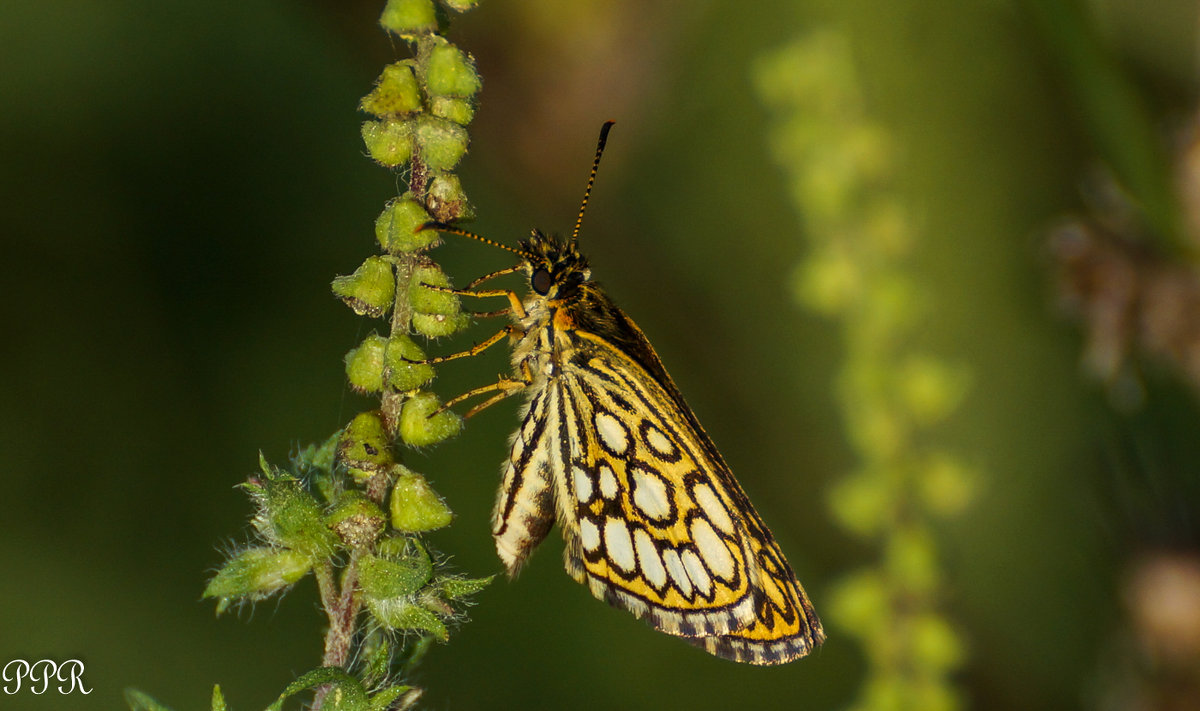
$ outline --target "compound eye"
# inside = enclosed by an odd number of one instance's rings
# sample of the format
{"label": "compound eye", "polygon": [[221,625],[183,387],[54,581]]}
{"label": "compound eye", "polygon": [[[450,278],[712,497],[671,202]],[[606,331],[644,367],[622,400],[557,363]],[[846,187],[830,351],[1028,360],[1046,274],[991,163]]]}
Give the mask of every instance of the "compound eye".
{"label": "compound eye", "polygon": [[552,279],[550,273],[545,269],[539,268],[531,275],[531,287],[540,295],[546,295],[552,286]]}

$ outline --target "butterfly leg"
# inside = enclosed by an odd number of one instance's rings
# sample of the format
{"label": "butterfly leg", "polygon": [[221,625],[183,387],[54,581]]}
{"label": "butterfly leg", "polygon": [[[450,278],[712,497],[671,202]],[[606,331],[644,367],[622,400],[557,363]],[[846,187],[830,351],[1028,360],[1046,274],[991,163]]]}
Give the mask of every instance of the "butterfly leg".
{"label": "butterfly leg", "polygon": [[[422,282],[421,286],[435,291],[477,298],[484,298],[504,296],[509,300],[509,308],[477,315],[488,316],[499,315],[507,313],[513,314],[522,319],[527,315],[519,296],[514,291],[507,289],[481,290],[475,290],[470,286],[465,289],[456,289],[448,287],[429,284]],[[482,277],[483,281],[502,273],[508,273],[507,269]],[[473,285],[478,283],[482,280],[476,280]]]}
{"label": "butterfly leg", "polygon": [[524,365],[522,379],[516,379],[501,377],[497,382],[470,390],[445,402],[433,413],[429,414],[429,418],[457,404],[477,395],[488,393],[495,393],[493,396],[473,407],[465,413],[464,418],[469,418],[489,407],[514,394],[523,390],[532,383],[532,377],[528,365]]}
{"label": "butterfly leg", "polygon": [[515,326],[508,326],[487,339],[464,351],[444,356],[439,356],[423,360],[401,359],[408,363],[434,365],[457,359],[476,356],[488,348],[503,340],[507,336],[520,336],[523,332]]}

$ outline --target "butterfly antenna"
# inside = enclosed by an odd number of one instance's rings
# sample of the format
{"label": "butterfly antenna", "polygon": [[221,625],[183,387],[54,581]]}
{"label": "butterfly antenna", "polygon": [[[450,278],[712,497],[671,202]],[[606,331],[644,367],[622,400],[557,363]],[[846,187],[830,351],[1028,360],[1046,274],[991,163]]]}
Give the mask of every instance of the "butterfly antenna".
{"label": "butterfly antenna", "polygon": [[573,231],[571,240],[572,244],[576,243],[590,195],[594,184],[600,162],[606,143],[608,135],[615,121],[609,120],[604,123],[601,130],[597,148],[582,202]]}
{"label": "butterfly antenna", "polygon": [[484,237],[475,233],[465,230],[449,224],[433,221],[422,224],[413,232],[420,232],[426,230],[435,230],[439,232],[454,234],[470,238],[488,245],[502,249],[527,259],[531,259],[532,255],[520,250]]}

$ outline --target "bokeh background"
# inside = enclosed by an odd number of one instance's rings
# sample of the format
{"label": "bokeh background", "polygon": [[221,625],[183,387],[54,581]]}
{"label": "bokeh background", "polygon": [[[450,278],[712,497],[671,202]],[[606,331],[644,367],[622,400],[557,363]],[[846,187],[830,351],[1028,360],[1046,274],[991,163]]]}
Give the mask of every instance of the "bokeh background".
{"label": "bokeh background", "polygon": [[[1198,412],[1194,385],[1170,360],[1125,362],[1118,372],[1084,368],[1085,327],[1065,313],[1050,231],[1068,217],[1122,209],[1109,187],[1132,150],[1133,188],[1170,184],[1171,157],[1181,155],[1196,96],[1196,3],[1179,0],[835,3],[830,1],[490,2],[454,22],[449,37],[476,57],[485,84],[462,180],[480,215],[473,229],[512,244],[531,228],[570,229],[602,120],[617,119],[582,238],[596,275],[643,328],[758,507],[822,612],[845,577],[880,560],[880,545],[846,530],[831,513],[830,492],[861,465],[836,393],[848,346],[840,324],[797,301],[794,272],[813,248],[770,137],[779,124],[754,86],[764,58],[820,29],[846,38],[864,111],[891,147],[887,191],[906,206],[912,243],[900,266],[925,299],[907,339],[965,375],[961,404],[920,436],[946,448],[972,473],[968,508],[932,522],[939,575],[935,606],[962,643],[947,682],[966,708],[1197,708],[1195,638],[1183,635],[1183,669],[1168,666],[1139,621],[1137,574],[1147,559],[1168,563],[1155,610],[1178,611],[1167,627],[1188,632],[1200,592],[1188,585],[1197,552]],[[0,709],[122,709],[121,689],[134,684],[178,709],[206,709],[212,683],[220,681],[234,709],[264,708],[295,675],[319,664],[322,618],[309,580],[280,601],[217,619],[199,592],[229,546],[247,539],[248,501],[232,487],[256,469],[258,450],[277,461],[332,432],[369,403],[346,389],[341,357],[374,327],[330,297],[328,283],[374,252],[373,219],[403,183],[364,157],[356,106],[384,64],[407,54],[377,28],[379,2],[63,2],[0,5],[0,502],[0,659],[84,659],[91,696],[2,696]],[[711,658],[598,602],[563,574],[553,534],[517,582],[494,582],[448,645],[434,648],[416,674],[429,708],[835,709],[863,703],[875,653],[825,615],[829,642],[809,659],[777,669],[749,669]],[[499,573],[487,523],[516,403],[482,413],[457,440],[409,457],[456,510],[456,524],[430,537],[467,574]],[[507,263],[505,254],[461,240],[438,249],[438,258],[459,283]],[[435,389],[449,397],[508,369],[502,353],[445,366]],[[1129,229],[1152,249],[1185,249],[1147,229]],[[434,348],[456,349],[487,334],[482,328]]]}

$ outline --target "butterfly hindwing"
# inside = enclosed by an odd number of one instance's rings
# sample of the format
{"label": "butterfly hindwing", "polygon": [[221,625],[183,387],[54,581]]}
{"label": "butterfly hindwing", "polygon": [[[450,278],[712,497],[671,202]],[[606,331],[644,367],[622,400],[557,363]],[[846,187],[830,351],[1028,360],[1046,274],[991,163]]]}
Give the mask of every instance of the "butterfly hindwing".
{"label": "butterfly hindwing", "polygon": [[554,469],[561,466],[561,441],[559,429],[550,425],[558,419],[558,403],[550,389],[544,389],[529,400],[522,421],[522,427],[513,435],[509,458],[504,467],[501,485],[493,513],[493,534],[498,554],[510,576],[514,576],[537,545],[544,539],[555,520],[554,489],[555,480],[562,476]]}

